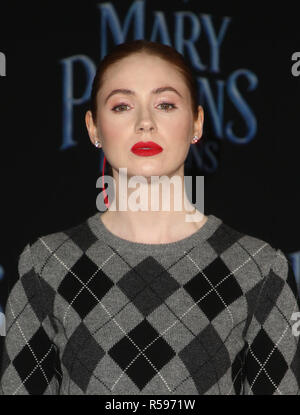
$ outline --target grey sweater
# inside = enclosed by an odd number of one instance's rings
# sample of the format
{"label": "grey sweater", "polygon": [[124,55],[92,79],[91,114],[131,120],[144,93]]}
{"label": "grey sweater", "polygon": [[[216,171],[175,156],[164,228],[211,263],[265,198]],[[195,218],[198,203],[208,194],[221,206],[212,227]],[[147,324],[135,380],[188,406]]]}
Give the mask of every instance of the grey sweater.
{"label": "grey sweater", "polygon": [[42,236],[27,244],[19,258],[19,276],[9,295],[5,312],[7,330],[5,339],[0,382],[2,394],[17,395],[37,394],[68,395],[94,394],[99,395],[174,395],[299,394],[300,380],[300,351],[294,316],[299,310],[299,298],[291,265],[282,251],[255,237],[238,232],[213,215],[208,215],[208,221],[192,235],[176,242],[163,244],[146,244],[127,241],[110,232],[101,220],[102,213],[98,212],[79,225],[63,231]]}

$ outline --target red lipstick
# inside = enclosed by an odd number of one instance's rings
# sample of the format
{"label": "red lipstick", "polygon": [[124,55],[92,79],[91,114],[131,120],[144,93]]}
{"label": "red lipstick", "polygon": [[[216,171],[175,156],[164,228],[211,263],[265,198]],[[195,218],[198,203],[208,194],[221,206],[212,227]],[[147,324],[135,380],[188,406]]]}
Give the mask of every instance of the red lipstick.
{"label": "red lipstick", "polygon": [[135,154],[139,156],[150,156],[155,155],[163,151],[162,147],[157,144],[157,143],[151,141],[145,142],[141,142],[141,141],[132,146],[131,151]]}

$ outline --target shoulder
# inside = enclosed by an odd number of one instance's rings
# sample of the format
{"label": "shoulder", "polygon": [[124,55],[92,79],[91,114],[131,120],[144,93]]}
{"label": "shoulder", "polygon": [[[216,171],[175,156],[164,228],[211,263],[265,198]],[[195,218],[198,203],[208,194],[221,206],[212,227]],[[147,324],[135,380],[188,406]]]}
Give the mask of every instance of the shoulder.
{"label": "shoulder", "polygon": [[51,280],[55,286],[61,280],[83,256],[89,248],[90,248],[99,240],[92,231],[88,223],[88,218],[80,223],[68,228],[55,232],[39,236],[29,241],[23,249],[19,257],[18,266],[19,275],[22,276],[31,269],[40,277],[44,279]]}
{"label": "shoulder", "polygon": [[[236,228],[229,225],[220,220],[220,223],[209,242],[212,244],[214,249],[222,258],[222,259],[231,258],[235,260],[236,264],[241,263],[239,264],[255,263],[263,275],[265,275],[269,272],[271,265],[275,258],[278,250],[267,241],[253,235],[245,233]],[[285,255],[280,251],[282,256]]]}
{"label": "shoulder", "polygon": [[293,284],[293,274],[290,261],[280,248],[276,248],[269,242],[253,235],[245,233],[227,224],[222,221],[216,231],[209,240],[210,244],[225,264],[243,287],[247,291],[269,277],[276,275],[277,279],[283,280]]}
{"label": "shoulder", "polygon": [[222,222],[213,236],[215,240],[212,245],[217,247],[220,258],[238,282],[246,296],[248,302],[252,304],[256,301],[256,298],[269,298],[271,295],[274,300],[285,295],[291,305],[296,301],[300,301],[296,280],[292,266],[291,260],[285,255],[281,249],[273,246],[268,242],[262,239],[249,234],[244,233]]}

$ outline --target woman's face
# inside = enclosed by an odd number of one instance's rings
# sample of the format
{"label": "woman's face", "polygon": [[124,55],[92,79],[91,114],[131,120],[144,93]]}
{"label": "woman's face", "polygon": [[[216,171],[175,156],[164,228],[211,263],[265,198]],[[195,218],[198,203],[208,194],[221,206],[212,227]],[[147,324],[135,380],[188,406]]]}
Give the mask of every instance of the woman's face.
{"label": "woman's face", "polygon": [[[128,56],[106,70],[103,86],[98,92],[97,99],[97,123],[94,127],[106,157],[113,169],[113,174],[116,178],[114,170],[127,167],[127,176],[140,175],[147,177],[154,175],[163,175],[172,176],[178,174],[183,175],[185,161],[194,135],[202,136],[203,111],[199,105],[199,118],[194,122],[189,91],[182,77],[174,67],[166,61],[158,57],[142,53]],[[132,146],[139,141],[153,141],[164,149],[160,153],[145,157],[134,154],[131,150]],[[173,88],[179,93],[172,90],[167,90],[157,93],[151,91],[167,86]],[[115,89],[125,89],[133,92],[127,93],[123,92],[111,93]]]}

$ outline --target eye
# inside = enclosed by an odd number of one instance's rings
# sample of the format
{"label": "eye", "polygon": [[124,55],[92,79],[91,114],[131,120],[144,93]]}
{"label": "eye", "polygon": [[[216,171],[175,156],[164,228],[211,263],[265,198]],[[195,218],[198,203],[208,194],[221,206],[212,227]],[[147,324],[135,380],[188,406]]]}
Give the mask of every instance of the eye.
{"label": "eye", "polygon": [[170,106],[173,108],[166,108],[167,111],[169,111],[173,109],[178,108],[173,104],[165,102],[162,103],[158,105],[160,106],[161,105],[166,106]]}
{"label": "eye", "polygon": [[112,108],[112,111],[117,112],[124,112],[122,111],[117,110],[117,108],[122,107],[127,107],[125,106],[130,107],[126,104],[118,104],[120,105],[116,105],[116,106]]}
{"label": "eye", "polygon": [[[166,102],[164,102],[160,104],[157,106],[162,106],[166,107],[164,108],[167,112],[178,107],[174,106],[176,105]],[[124,112],[123,110],[119,110],[120,108],[125,107],[130,107],[126,104],[122,103],[118,105],[117,105],[112,108],[112,111],[117,112]],[[170,108],[165,108],[168,107]]]}

